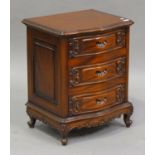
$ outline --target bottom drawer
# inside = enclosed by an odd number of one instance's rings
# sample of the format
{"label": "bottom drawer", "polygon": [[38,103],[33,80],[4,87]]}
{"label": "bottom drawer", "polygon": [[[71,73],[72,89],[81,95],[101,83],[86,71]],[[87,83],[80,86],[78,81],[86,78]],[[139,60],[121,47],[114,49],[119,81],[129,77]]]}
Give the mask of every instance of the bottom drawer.
{"label": "bottom drawer", "polygon": [[122,84],[118,85],[109,89],[99,92],[84,94],[76,96],[70,97],[69,98],[69,111],[70,115],[74,115],[91,112],[102,110],[113,106],[117,104],[123,103],[125,100],[125,84]]}

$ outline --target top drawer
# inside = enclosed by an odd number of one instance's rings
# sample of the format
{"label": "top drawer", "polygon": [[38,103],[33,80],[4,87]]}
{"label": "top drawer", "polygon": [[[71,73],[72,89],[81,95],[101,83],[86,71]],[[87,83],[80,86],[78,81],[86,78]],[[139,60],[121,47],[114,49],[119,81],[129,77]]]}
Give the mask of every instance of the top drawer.
{"label": "top drawer", "polygon": [[117,49],[121,48],[125,46],[125,31],[123,30],[117,30],[119,31],[114,31],[110,33],[108,33],[101,35],[88,36],[73,38],[69,40],[69,56],[70,58],[75,57],[83,56],[88,55],[92,55],[101,53],[110,51],[111,50]]}

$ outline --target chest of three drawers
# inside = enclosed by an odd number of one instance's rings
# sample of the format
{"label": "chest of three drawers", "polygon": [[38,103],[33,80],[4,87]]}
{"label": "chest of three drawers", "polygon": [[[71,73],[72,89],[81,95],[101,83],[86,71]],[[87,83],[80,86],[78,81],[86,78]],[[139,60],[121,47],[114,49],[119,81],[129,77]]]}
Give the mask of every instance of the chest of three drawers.
{"label": "chest of three drawers", "polygon": [[67,144],[67,136],[71,130],[76,128],[93,127],[104,124],[115,118],[119,117],[123,114],[125,123],[128,128],[131,124],[130,117],[133,111],[133,106],[128,100],[128,77],[129,55],[129,29],[131,24],[134,24],[131,20],[93,10],[84,10],[84,11],[33,18],[23,20],[23,23],[27,25],[27,46],[28,68],[28,92],[27,113],[30,118],[28,125],[33,128],[37,119],[58,130],[62,138],[61,139],[62,144]]}
{"label": "chest of three drawers", "polygon": [[69,74],[69,115],[75,115],[102,110],[127,101],[127,90],[128,60],[128,52],[126,47],[127,45],[127,37],[128,33],[126,29],[119,29],[114,31],[105,33],[103,34],[88,36],[73,38],[69,40],[69,58],[68,62]]}

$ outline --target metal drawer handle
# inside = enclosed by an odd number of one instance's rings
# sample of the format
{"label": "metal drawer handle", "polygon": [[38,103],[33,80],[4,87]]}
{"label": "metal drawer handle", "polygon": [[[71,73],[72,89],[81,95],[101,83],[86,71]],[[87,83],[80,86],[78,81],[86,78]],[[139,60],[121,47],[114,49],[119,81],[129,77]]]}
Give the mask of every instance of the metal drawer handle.
{"label": "metal drawer handle", "polygon": [[96,104],[98,105],[105,104],[107,102],[107,98],[105,97],[102,99],[96,99]]}
{"label": "metal drawer handle", "polygon": [[107,45],[107,41],[99,42],[100,41],[96,42],[96,46],[99,48],[103,48]]}
{"label": "metal drawer handle", "polygon": [[106,69],[102,71],[96,71],[96,75],[101,77],[106,75],[108,72]]}

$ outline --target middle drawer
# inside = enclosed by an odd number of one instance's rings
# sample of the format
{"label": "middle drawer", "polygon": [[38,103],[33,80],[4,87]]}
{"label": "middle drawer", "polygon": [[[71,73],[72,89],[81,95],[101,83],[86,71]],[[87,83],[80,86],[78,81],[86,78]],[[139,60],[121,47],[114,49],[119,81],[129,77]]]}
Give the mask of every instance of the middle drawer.
{"label": "middle drawer", "polygon": [[108,80],[115,78],[119,76],[121,76],[126,73],[126,57],[121,57],[116,59],[115,59],[111,61],[106,62],[101,64],[89,65],[85,66],[81,66],[70,68],[69,73],[69,87],[73,87],[78,86],[85,85],[102,82]]}

